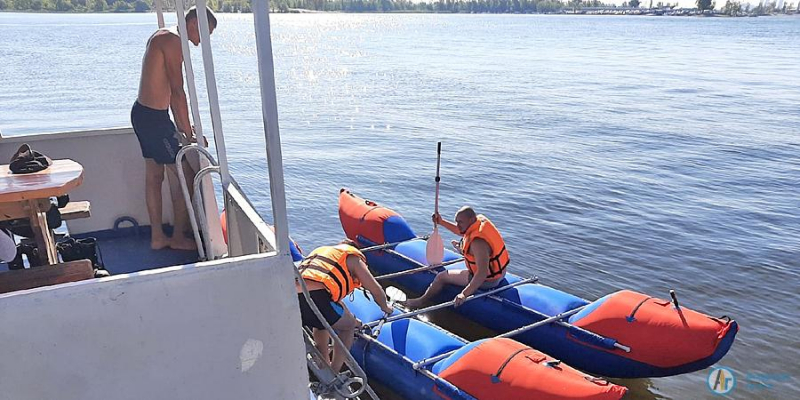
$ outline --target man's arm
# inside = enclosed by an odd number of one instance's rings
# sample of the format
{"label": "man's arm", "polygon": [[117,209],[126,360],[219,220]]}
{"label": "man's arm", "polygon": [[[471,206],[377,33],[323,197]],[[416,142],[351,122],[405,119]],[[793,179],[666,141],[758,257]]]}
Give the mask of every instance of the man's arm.
{"label": "man's arm", "polygon": [[178,130],[183,133],[187,141],[191,141],[193,134],[191,125],[186,97],[183,87],[182,56],[180,37],[173,35],[162,35],[163,40],[161,47],[165,61],[167,75],[169,82],[171,95],[170,98],[170,105]]}
{"label": "man's arm", "polygon": [[456,224],[453,222],[448,221],[442,218],[440,214],[437,213],[433,215],[433,222],[438,224],[444,227],[453,233],[457,235],[461,235]]}
{"label": "man's arm", "polygon": [[477,270],[471,281],[469,283],[461,293],[466,297],[471,295],[476,292],[485,281],[489,273],[490,246],[487,242],[481,239],[475,239],[470,246],[469,251],[475,258]]}
{"label": "man's arm", "polygon": [[384,312],[391,313],[392,309],[389,305],[384,291],[380,285],[375,279],[368,269],[366,264],[358,257],[350,254],[347,258],[347,266],[351,273],[361,282],[362,286],[370,292],[374,297],[375,302],[379,305]]}

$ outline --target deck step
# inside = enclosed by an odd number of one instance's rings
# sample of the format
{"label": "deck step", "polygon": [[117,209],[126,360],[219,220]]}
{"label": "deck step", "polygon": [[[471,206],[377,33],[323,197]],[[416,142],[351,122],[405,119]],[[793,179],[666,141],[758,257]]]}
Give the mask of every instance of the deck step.
{"label": "deck step", "polygon": [[14,291],[78,281],[94,278],[94,272],[90,260],[78,260],[53,265],[36,267],[25,269],[0,272],[0,293],[5,293]]}

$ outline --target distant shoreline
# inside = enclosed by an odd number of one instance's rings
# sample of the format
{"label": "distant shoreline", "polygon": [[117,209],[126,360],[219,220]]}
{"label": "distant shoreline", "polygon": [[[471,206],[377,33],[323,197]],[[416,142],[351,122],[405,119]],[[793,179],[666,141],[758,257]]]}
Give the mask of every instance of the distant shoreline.
{"label": "distant shoreline", "polygon": [[[795,9],[784,13],[730,15],[716,10],[712,13],[701,13],[693,9],[674,9],[678,12],[671,14],[655,14],[644,8],[635,11],[618,6],[619,10],[611,8],[604,10],[574,10],[565,10],[557,12],[530,12],[526,13],[518,12],[459,12],[420,10],[363,11],[348,11],[336,10],[330,11],[306,9],[290,9],[286,11],[273,11],[269,14],[432,14],[455,15],[564,15],[587,16],[631,16],[635,17],[644,16],[681,17],[716,18],[781,17],[781,16],[796,17],[800,15]],[[154,10],[144,11],[124,11],[106,10],[101,12],[84,10],[57,11],[53,10],[19,10],[1,9],[0,13],[49,14],[155,14]],[[218,14],[251,14],[251,12],[236,12],[214,11]],[[165,10],[164,13],[174,13],[174,10]]]}

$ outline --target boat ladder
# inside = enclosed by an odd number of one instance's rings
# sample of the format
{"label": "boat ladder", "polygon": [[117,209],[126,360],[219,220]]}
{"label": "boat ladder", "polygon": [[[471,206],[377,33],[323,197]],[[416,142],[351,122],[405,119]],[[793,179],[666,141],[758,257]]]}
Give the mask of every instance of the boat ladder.
{"label": "boat ladder", "polygon": [[[327,360],[329,358],[323,356],[315,345],[314,340],[304,327],[303,332],[307,355],[307,363],[310,371],[318,380],[310,385],[312,391],[320,399],[328,399],[332,397],[336,399],[368,399],[379,400],[378,396],[369,385],[366,374],[348,351],[345,356],[345,364],[349,370],[339,373],[333,370]],[[345,347],[335,331],[329,324],[312,300],[299,270],[295,268],[295,275],[303,291],[306,301],[318,319],[329,333],[335,346]],[[369,397],[361,397],[365,394]]]}
{"label": "boat ladder", "polygon": [[[192,229],[197,246],[198,255],[201,260],[208,260],[222,257],[224,253],[220,254],[219,244],[214,243],[206,212],[206,206],[216,207],[216,198],[207,198],[214,195],[213,188],[213,180],[204,178],[211,173],[220,174],[220,167],[208,150],[196,144],[192,144],[181,147],[176,156],[177,166],[181,165],[183,159],[187,157],[189,152],[197,153],[199,168],[193,179],[194,194],[190,196],[189,189],[183,168],[177,167],[178,176]],[[204,191],[203,183],[212,185],[212,189]],[[219,212],[215,208],[214,213]]]}

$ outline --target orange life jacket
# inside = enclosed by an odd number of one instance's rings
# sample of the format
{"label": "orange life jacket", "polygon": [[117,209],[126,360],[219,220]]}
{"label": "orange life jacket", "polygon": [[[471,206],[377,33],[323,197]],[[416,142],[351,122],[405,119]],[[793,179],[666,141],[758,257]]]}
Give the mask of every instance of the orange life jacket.
{"label": "orange life jacket", "polygon": [[486,280],[490,282],[502,279],[505,270],[509,262],[509,258],[503,238],[493,223],[483,215],[477,215],[477,221],[470,226],[464,235],[462,250],[468,268],[474,276],[477,272],[477,266],[475,258],[469,251],[470,247],[474,240],[479,238],[487,242],[490,246],[489,273]]}
{"label": "orange life jacket", "polygon": [[319,282],[325,285],[331,295],[333,302],[338,302],[353,292],[356,288],[361,287],[360,281],[351,275],[346,262],[348,255],[354,255],[358,257],[366,263],[366,258],[359,250],[352,246],[344,244],[340,244],[335,246],[325,246],[317,248],[302,261],[298,267],[301,272],[301,276],[306,280]]}

